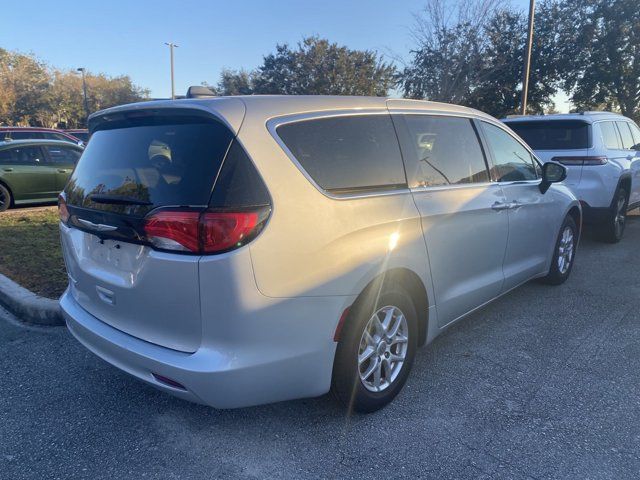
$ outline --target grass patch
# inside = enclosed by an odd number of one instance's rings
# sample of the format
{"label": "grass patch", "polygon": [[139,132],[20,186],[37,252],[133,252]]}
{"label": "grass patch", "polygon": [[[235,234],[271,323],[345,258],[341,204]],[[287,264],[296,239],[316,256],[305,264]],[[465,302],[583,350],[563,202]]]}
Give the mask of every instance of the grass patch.
{"label": "grass patch", "polygon": [[9,210],[0,214],[0,273],[4,274],[24,287],[40,295],[51,298],[58,298],[68,285],[60,243],[57,208],[52,206],[46,208]]}

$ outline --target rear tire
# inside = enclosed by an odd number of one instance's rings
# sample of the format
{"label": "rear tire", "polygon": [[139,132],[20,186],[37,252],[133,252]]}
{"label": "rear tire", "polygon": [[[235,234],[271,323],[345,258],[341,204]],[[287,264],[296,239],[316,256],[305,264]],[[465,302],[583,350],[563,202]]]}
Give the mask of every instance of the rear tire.
{"label": "rear tire", "polygon": [[559,285],[565,282],[568,278],[573,267],[578,238],[578,230],[574,220],[569,214],[565,219],[560,229],[555,246],[551,267],[548,274],[541,279],[544,283],[552,285]]}
{"label": "rear tire", "polygon": [[0,184],[0,212],[3,212],[7,210],[11,205],[12,201],[11,194],[7,188],[4,185]]}
{"label": "rear tire", "polygon": [[416,310],[410,295],[398,286],[385,286],[381,289],[374,284],[373,288],[368,288],[353,306],[346,320],[337,349],[334,364],[332,384],[332,391],[341,403],[350,410],[361,412],[372,412],[382,408],[392,401],[404,386],[413,363],[417,347],[418,327]]}
{"label": "rear tire", "polygon": [[610,208],[610,212],[605,222],[598,226],[598,233],[601,240],[607,243],[617,243],[621,241],[626,224],[626,220],[628,201],[627,191],[621,187],[616,191],[612,204]]}

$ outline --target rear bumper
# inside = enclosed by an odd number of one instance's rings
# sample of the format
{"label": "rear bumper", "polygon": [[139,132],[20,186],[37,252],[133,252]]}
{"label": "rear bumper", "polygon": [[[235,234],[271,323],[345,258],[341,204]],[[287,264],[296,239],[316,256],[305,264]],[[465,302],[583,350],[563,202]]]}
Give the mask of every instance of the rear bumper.
{"label": "rear bumper", "polygon": [[[220,408],[234,408],[321,395],[329,391],[336,344],[332,338],[341,310],[352,300],[348,297],[326,297],[270,300],[270,309],[277,308],[281,313],[278,324],[279,329],[289,324],[290,332],[282,331],[277,345],[269,341],[262,345],[252,341],[247,345],[238,344],[213,347],[214,343],[206,341],[195,353],[185,353],[146,342],[111,327],[90,314],[79,305],[68,290],[59,301],[68,327],[74,337],[95,354],[116,367],[160,389],[183,399]],[[158,381],[153,374],[168,378],[184,386],[184,390]],[[264,328],[272,328],[268,321],[273,312],[265,313]],[[228,319],[241,322],[243,319]],[[309,332],[305,339],[304,330]]]}

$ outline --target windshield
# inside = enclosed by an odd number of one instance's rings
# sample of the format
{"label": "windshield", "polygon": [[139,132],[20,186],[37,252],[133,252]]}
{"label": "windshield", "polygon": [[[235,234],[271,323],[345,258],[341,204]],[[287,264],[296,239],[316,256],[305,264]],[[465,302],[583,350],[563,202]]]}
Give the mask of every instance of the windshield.
{"label": "windshield", "polygon": [[504,122],[535,150],[560,150],[583,149],[589,148],[589,124],[583,121],[570,121],[551,120],[547,121],[523,122]]}
{"label": "windshield", "polygon": [[200,206],[208,204],[214,181],[232,138],[232,133],[224,126],[217,122],[204,123],[200,118],[197,123],[172,123],[137,126],[95,131],[65,189],[67,204],[128,215],[142,216],[158,206]]}

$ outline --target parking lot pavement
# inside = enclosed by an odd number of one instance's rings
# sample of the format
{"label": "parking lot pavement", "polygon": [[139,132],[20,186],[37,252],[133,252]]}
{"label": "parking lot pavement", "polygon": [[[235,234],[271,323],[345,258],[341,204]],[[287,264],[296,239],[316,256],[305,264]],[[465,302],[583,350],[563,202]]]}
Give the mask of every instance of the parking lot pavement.
{"label": "parking lot pavement", "polygon": [[583,240],[571,279],[560,288],[529,283],[459,323],[418,354],[414,370],[405,389],[389,407],[375,414],[348,416],[328,397],[223,412],[181,401],[146,386],[94,357],[73,339],[64,328],[26,328],[14,323],[6,312],[0,313],[0,366],[3,378],[0,393],[0,477],[10,479],[35,478],[369,478],[609,478],[614,479],[637,478],[640,462],[640,217],[631,217],[625,238],[618,246]]}

